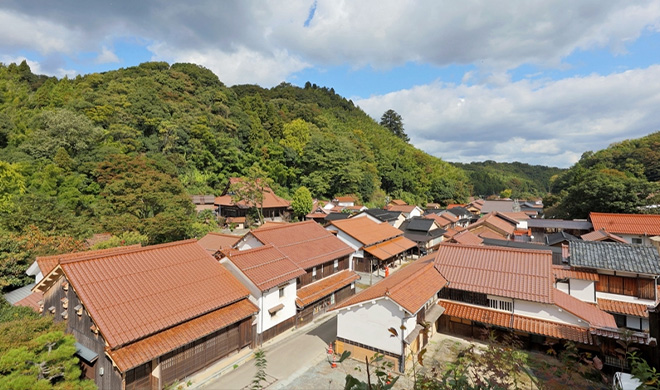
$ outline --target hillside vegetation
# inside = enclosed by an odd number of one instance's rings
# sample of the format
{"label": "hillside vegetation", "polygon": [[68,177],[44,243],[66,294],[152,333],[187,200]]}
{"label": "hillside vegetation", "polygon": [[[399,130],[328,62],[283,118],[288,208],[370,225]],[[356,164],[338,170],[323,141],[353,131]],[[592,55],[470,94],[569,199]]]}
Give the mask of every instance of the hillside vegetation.
{"label": "hillside vegetation", "polygon": [[492,195],[499,195],[508,192],[507,197],[519,199],[526,199],[545,196],[550,190],[552,177],[565,171],[559,168],[528,164],[519,162],[503,163],[488,160],[483,162],[472,162],[467,164],[459,163],[452,163],[453,165],[466,171],[473,187],[473,194],[485,198]]}
{"label": "hillside vegetation", "polygon": [[568,170],[552,179],[552,195],[545,198],[544,203],[548,208],[545,215],[566,218],[586,218],[590,212],[639,213],[659,213],[660,209],[656,207],[647,207],[660,204],[660,131],[641,138],[629,140],[614,144],[603,150],[596,152],[585,152],[577,163]]}
{"label": "hillside vegetation", "polygon": [[465,201],[470,192],[469,180],[462,170],[416,149],[378,124],[352,103],[328,89],[309,84],[301,88],[284,83],[270,89],[249,85],[227,87],[210,70],[191,64],[144,63],[136,67],[60,80],[33,74],[27,64],[0,65],[0,229],[8,234],[24,234],[28,226],[35,226],[43,232],[82,239],[101,232],[119,233],[133,229],[149,237],[149,243],[165,242],[204,234],[204,228],[195,218],[189,194],[218,194],[229,177],[258,173],[271,179],[276,192],[289,200],[299,186],[306,186],[314,197],[330,198],[336,195],[355,194],[365,203],[382,207],[387,196],[402,198],[412,203]]}

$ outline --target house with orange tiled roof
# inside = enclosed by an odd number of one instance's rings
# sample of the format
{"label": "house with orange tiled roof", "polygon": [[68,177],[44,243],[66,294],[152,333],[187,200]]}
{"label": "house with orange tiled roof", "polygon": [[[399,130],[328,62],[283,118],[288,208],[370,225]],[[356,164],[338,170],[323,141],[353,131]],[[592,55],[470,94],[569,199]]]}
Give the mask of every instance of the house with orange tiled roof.
{"label": "house with orange tiled roof", "polygon": [[[437,321],[444,309],[438,305],[438,294],[448,283],[435,268],[431,257],[426,257],[410,264],[379,282],[355,295],[337,307],[337,330],[336,349],[338,354],[350,350],[352,358],[363,361],[377,353],[382,354],[385,360],[392,362],[395,369],[404,372],[407,360],[427,345],[429,337],[437,331]],[[395,338],[390,329],[395,329]]]}
{"label": "house with orange tiled roof", "polygon": [[216,232],[210,232],[206,235],[197,241],[198,243],[212,255],[214,255],[221,250],[233,247],[243,236],[237,235],[220,233]]}
{"label": "house with orange tiled roof", "polygon": [[414,217],[422,216],[425,211],[418,206],[414,205],[397,205],[391,204],[386,206],[386,210],[393,211],[397,211],[402,213],[406,219],[410,219]]}
{"label": "house with orange tiled roof", "polygon": [[[279,283],[275,291],[279,294],[279,287],[285,287],[284,293],[287,298],[294,297],[297,310],[294,325],[299,326],[307,323],[355,293],[355,281],[360,278],[352,269],[349,259],[354,250],[313,220],[270,227],[262,227],[246,234],[234,247],[241,252],[271,246],[281,253],[293,264],[304,272],[289,281]],[[270,337],[292,324],[283,320],[282,324],[276,323],[275,330],[267,331],[268,322],[264,321],[264,337]],[[271,267],[267,273],[272,278],[276,277],[279,267]],[[288,294],[286,287],[295,285],[295,294]],[[233,253],[227,255],[229,262],[237,255]],[[275,302],[275,300],[267,301],[271,298],[265,297],[266,302]],[[264,308],[268,310],[273,309],[266,304]],[[257,256],[259,252],[247,254]]]}
{"label": "house with orange tiled roof", "polygon": [[585,241],[593,241],[610,242],[629,243],[625,239],[607,231],[602,229],[581,235],[580,238]]}
{"label": "house with orange tiled roof", "polygon": [[404,236],[402,231],[385,222],[377,223],[369,218],[351,218],[343,220],[331,221],[325,228],[335,233],[338,238],[352,248],[353,252],[350,257],[352,269],[362,272],[373,272],[389,266],[394,266],[396,261],[401,260],[410,254],[417,244]]}
{"label": "house with orange tiled roof", "polygon": [[254,205],[249,200],[242,200],[234,201],[233,187],[244,185],[245,181],[243,178],[230,178],[221,196],[215,198],[214,204],[218,209],[218,214],[222,217],[229,218],[233,218],[235,223],[242,222],[236,218],[245,218],[247,212],[250,208],[259,207],[263,212],[263,217],[272,220],[282,220],[287,218],[290,214],[290,201],[284,199],[276,195],[272,189],[265,185],[262,186],[263,194],[263,200]]}
{"label": "house with orange tiled roof", "polygon": [[303,276],[306,272],[273,245],[269,244],[241,251],[231,248],[223,250],[220,261],[230,272],[248,288],[259,309],[257,317],[256,332],[257,332],[256,343],[260,344],[283,332],[295,326],[297,313],[296,298],[296,281],[298,277]]}
{"label": "house with orange tiled roof", "polygon": [[66,330],[74,335],[84,376],[94,380],[99,389],[165,388],[182,379],[235,352],[248,347],[253,343],[252,324],[258,309],[249,299],[249,291],[227,270],[193,239],[141,248],[126,248],[110,253],[90,253],[86,256],[77,256],[61,260],[33,289],[43,293],[43,315],[66,324]]}
{"label": "house with orange tiled roof", "polygon": [[388,205],[393,205],[398,206],[409,205],[404,200],[398,199],[393,199],[395,200],[391,200]]}
{"label": "house with orange tiled roof", "polygon": [[588,216],[593,225],[594,230],[603,230],[621,237],[629,243],[648,246],[652,245],[651,237],[660,236],[660,214],[629,214],[599,213],[593,212]]}
{"label": "house with orange tiled roof", "polygon": [[[550,341],[558,339],[569,340],[578,343],[580,347],[605,354],[604,346],[611,346],[622,335],[612,315],[555,287],[555,272],[552,265],[551,251],[529,250],[480,246],[442,245],[434,255],[436,268],[450,284],[440,292],[440,305],[446,309],[440,320],[441,329],[458,334],[473,336],[484,327],[504,328],[513,331],[526,342],[543,344],[546,340]],[[633,336],[635,342],[644,343],[648,341],[648,337]]]}
{"label": "house with orange tiled roof", "polygon": [[474,234],[482,238],[504,239],[508,240],[513,239],[516,231],[517,221],[511,219],[496,212],[492,212],[482,217],[476,222],[468,225],[467,230],[471,231]]}

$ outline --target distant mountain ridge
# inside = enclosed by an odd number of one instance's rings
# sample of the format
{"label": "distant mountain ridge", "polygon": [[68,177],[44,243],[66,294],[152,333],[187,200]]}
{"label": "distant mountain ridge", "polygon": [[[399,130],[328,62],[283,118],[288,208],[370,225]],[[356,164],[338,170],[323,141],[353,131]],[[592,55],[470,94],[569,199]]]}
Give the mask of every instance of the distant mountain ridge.
{"label": "distant mountain ridge", "polygon": [[459,163],[450,163],[453,165],[464,170],[468,175],[475,196],[487,197],[491,195],[499,195],[504,191],[510,190],[509,197],[524,199],[544,196],[551,190],[551,178],[566,170],[558,168],[515,162],[510,163],[488,160],[483,162]]}

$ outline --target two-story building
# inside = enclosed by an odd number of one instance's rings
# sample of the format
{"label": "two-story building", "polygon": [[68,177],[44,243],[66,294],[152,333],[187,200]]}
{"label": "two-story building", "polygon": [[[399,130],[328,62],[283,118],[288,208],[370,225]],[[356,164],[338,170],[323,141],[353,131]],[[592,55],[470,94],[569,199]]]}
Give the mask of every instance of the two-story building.
{"label": "two-story building", "polygon": [[100,389],[161,389],[181,380],[236,351],[252,345],[252,321],[259,309],[248,299],[249,291],[193,239],[141,248],[123,248],[104,253],[94,252],[63,256],[35,287],[35,291],[43,292],[42,312],[56,321],[65,323],[67,332],[73,334],[83,369],[83,375],[94,380]]}

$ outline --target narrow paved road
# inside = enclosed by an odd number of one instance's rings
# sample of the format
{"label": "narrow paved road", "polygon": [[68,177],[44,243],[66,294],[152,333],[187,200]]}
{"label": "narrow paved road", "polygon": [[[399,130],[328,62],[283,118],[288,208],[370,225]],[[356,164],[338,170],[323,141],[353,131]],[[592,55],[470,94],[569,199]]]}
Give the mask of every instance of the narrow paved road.
{"label": "narrow paved road", "polygon": [[[285,388],[288,383],[298,375],[326,358],[326,349],[329,343],[333,342],[336,336],[336,315],[314,328],[304,333],[297,334],[264,348],[266,353],[267,367],[266,372],[268,376],[269,389]],[[214,390],[237,389],[249,388],[256,372],[253,360],[242,365],[230,372],[201,386],[203,389]]]}

